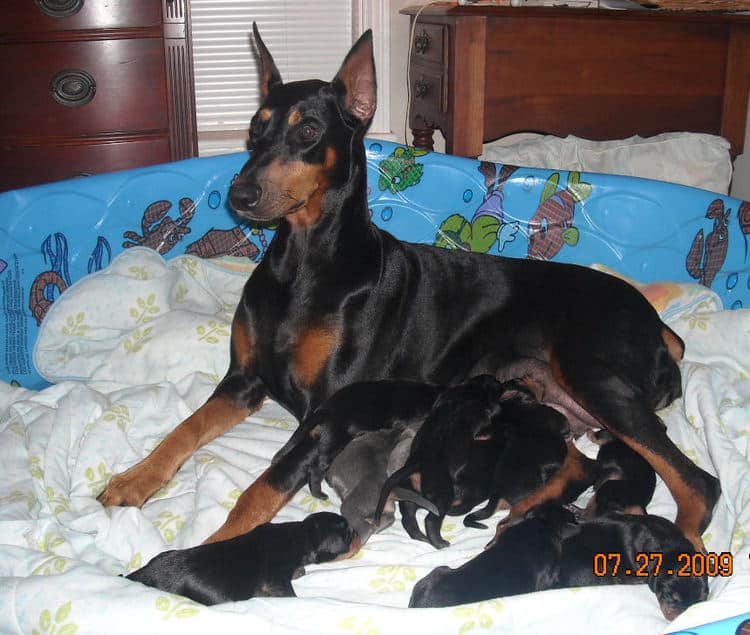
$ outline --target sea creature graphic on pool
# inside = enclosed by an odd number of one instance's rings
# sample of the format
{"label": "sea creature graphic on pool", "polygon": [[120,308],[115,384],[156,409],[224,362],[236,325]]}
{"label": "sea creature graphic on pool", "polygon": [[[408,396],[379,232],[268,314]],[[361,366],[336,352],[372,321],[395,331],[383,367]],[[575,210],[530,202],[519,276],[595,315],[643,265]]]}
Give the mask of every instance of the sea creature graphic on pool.
{"label": "sea creature graphic on pool", "polygon": [[497,164],[489,162],[481,162],[477,169],[484,176],[487,193],[482,202],[473,215],[470,222],[460,214],[453,214],[440,224],[434,245],[446,248],[460,249],[487,254],[496,243],[497,251],[501,253],[507,244],[515,240],[520,228],[520,222],[505,222],[503,205],[504,201],[503,185],[518,168],[514,166],[502,166],[497,176]]}
{"label": "sea creature graphic on pool", "polygon": [[423,156],[429,151],[423,150],[416,150],[411,147],[398,146],[393,153],[381,161],[378,167],[380,172],[379,185],[380,190],[388,190],[394,193],[402,192],[409,187],[418,184],[422,177],[425,166],[416,162],[416,157]]}
{"label": "sea creature graphic on pool", "polygon": [[0,273],[2,273],[7,268],[7,264],[8,264],[5,260],[1,259],[0,260]]}
{"label": "sea creature graphic on pool", "polygon": [[45,263],[49,265],[49,270],[40,273],[34,280],[31,286],[29,298],[29,309],[39,325],[49,309],[56,299],[71,283],[69,272],[68,242],[64,234],[58,232],[54,234],[54,248],[53,246],[53,234],[48,235],[42,243],[41,250]]}
{"label": "sea creature graphic on pool", "polygon": [[704,239],[703,228],[699,229],[693,241],[686,259],[686,268],[691,277],[695,278],[702,285],[710,287],[716,275],[720,270],[725,261],[728,249],[728,221],[732,209],[724,210],[724,202],[720,199],[716,199],[709,205],[705,217],[713,220],[713,228]]}
{"label": "sea creature graphic on pool", "polygon": [[750,232],[750,203],[746,201],[742,201],[738,209],[738,221],[745,244],[745,261],[747,261],[748,253],[748,240],[747,236]]}
{"label": "sea creature graphic on pool", "polygon": [[88,273],[92,273],[100,270],[109,265],[112,254],[110,245],[106,238],[99,236],[88,262]]}
{"label": "sea creature graphic on pool", "polygon": [[528,257],[548,260],[554,258],[559,252],[564,244],[575,246],[580,238],[579,230],[573,226],[573,221],[576,204],[584,201],[591,193],[592,187],[589,183],[580,182],[580,172],[569,172],[567,189],[559,190],[560,174],[556,172],[549,177],[543,189],[539,206],[528,224]]}
{"label": "sea creature graphic on pool", "polygon": [[129,230],[122,235],[127,240],[123,243],[123,247],[128,248],[138,245],[148,247],[157,251],[163,255],[172,249],[182,238],[192,230],[188,226],[195,213],[195,205],[191,198],[182,198],[179,202],[179,218],[173,219],[166,215],[172,206],[171,202],[163,200],[152,203],[145,209],[141,222],[142,236]]}
{"label": "sea creature graphic on pool", "polygon": [[187,246],[186,253],[203,258],[212,258],[225,255],[240,257],[247,257],[255,261],[260,254],[260,250],[248,237],[243,230],[242,226],[236,226],[235,228],[226,230],[212,229],[205,233],[201,238]]}

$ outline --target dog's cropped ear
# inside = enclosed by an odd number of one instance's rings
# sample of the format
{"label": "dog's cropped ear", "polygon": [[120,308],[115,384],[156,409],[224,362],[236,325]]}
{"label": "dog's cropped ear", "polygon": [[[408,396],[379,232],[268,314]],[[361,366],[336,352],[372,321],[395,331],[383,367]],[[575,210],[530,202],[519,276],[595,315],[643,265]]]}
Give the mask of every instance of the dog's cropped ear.
{"label": "dog's cropped ear", "polygon": [[253,32],[256,46],[260,62],[260,83],[261,97],[264,102],[272,87],[282,83],[280,74],[271,55],[260,36],[256,23],[253,21]]}
{"label": "dog's cropped ear", "polygon": [[374,64],[372,31],[368,29],[353,46],[347,55],[332,83],[340,82],[343,86],[345,91],[342,100],[342,109],[362,123],[368,123],[372,118],[375,112],[377,103],[375,66]]}

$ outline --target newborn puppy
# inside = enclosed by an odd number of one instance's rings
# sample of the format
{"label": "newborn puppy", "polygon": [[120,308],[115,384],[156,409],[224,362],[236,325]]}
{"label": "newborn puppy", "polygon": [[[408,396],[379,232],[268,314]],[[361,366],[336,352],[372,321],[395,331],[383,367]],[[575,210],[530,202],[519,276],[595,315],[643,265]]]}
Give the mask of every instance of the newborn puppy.
{"label": "newborn puppy", "polygon": [[[402,466],[408,455],[408,450],[414,435],[411,429],[406,430],[390,429],[364,433],[352,439],[333,461],[326,474],[326,479],[341,498],[341,512],[364,544],[373,533],[380,531],[394,522],[393,503],[387,504],[379,522],[376,526],[373,519],[380,493],[389,473]],[[425,500],[415,492],[399,491],[396,495],[419,501],[422,505],[433,508],[429,501]]]}
{"label": "newborn puppy", "polygon": [[461,566],[455,569],[444,566],[436,568],[414,586],[408,607],[443,607],[526,593],[551,588],[557,579],[562,535],[567,527],[575,523],[574,516],[558,504],[546,503],[529,511],[521,520],[509,525],[492,546]]}
{"label": "newborn puppy", "polygon": [[492,376],[482,374],[456,386],[445,389],[436,400],[426,420],[416,433],[409,457],[403,467],[392,474],[383,487],[375,516],[376,524],[393,489],[410,479],[412,487],[421,491],[422,495],[436,507],[439,513],[430,510],[425,521],[426,536],[418,527],[415,514],[416,506],[401,502],[403,526],[412,538],[429,542],[438,549],[450,544],[441,537],[440,531],[444,515],[465,513],[487,497],[492,472],[501,448],[496,443],[496,430],[501,412],[500,400],[504,386]]}
{"label": "newborn puppy", "polygon": [[558,578],[554,588],[612,584],[647,584],[654,593],[664,616],[671,621],[692,604],[706,599],[708,591],[707,578],[686,569],[685,562],[695,553],[695,549],[675,524],[661,517],[653,515],[633,515],[614,511],[581,523],[564,537],[561,551]]}
{"label": "newborn puppy", "polygon": [[601,430],[589,436],[601,444],[597,457],[599,475],[594,486],[595,492],[585,511],[587,516],[600,515],[610,511],[619,511],[632,514],[646,514],[646,508],[653,496],[656,483],[656,473],[647,461],[623,442],[615,438],[605,430]]}
{"label": "newborn puppy", "polygon": [[301,424],[273,459],[274,463],[294,449],[298,445],[310,439],[318,439],[315,456],[307,466],[309,487],[312,494],[319,498],[326,498],[320,487],[335,457],[358,435],[384,429],[394,429],[400,432],[410,427],[415,428],[421,425],[443,388],[439,386],[409,381],[383,380],[355,383],[341,389],[332,396]]}
{"label": "newborn puppy", "polygon": [[[468,515],[464,520],[465,526],[482,528],[486,526],[476,521],[488,518],[500,508],[514,504],[542,486],[561,466],[567,453],[566,439],[570,437],[569,421],[560,412],[539,402],[528,387],[518,380],[503,382],[503,393],[500,399],[501,413],[498,418],[500,423],[497,433],[503,437],[502,450],[494,462],[494,471],[487,504],[484,508]],[[581,491],[570,491],[566,499],[573,500]]]}
{"label": "newborn puppy", "polygon": [[126,577],[159,589],[184,596],[206,605],[243,600],[258,596],[296,596],[290,580],[304,574],[303,567],[307,564],[327,562],[357,551],[359,542],[344,518],[328,511],[309,515],[303,521],[260,525],[246,534],[228,540],[196,546],[188,549],[167,551],[156,556],[145,566]]}

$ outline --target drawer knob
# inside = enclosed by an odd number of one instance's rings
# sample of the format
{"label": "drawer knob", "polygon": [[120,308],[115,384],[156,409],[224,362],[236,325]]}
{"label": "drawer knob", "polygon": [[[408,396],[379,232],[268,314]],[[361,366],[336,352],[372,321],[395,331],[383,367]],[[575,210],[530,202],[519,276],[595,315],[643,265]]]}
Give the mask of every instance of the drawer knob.
{"label": "drawer knob", "polygon": [[93,100],[96,92],[96,83],[93,77],[85,71],[78,69],[70,69],[61,71],[53,77],[50,86],[50,91],[53,98],[62,105],[68,107],[78,107],[87,104]]}
{"label": "drawer knob", "polygon": [[425,54],[430,47],[431,43],[431,37],[428,32],[422,29],[422,32],[415,37],[414,44],[416,52],[420,54]]}
{"label": "drawer knob", "polygon": [[85,0],[36,0],[37,5],[43,13],[55,18],[63,18],[71,16],[79,12],[83,6]]}
{"label": "drawer knob", "polygon": [[428,95],[430,91],[430,83],[422,80],[417,80],[415,83],[415,87],[414,91],[415,93],[415,97],[421,99]]}

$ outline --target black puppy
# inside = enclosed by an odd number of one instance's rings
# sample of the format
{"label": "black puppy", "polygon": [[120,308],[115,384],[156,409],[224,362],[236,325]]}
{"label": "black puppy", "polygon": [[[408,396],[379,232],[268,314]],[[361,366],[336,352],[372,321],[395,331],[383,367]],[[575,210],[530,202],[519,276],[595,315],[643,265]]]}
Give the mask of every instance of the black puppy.
{"label": "black puppy", "polygon": [[563,531],[575,523],[573,514],[557,504],[548,503],[542,506],[533,508],[520,520],[508,526],[494,545],[456,569],[445,566],[438,567],[416,583],[408,607],[443,607],[520,594],[552,588],[557,579]]}
{"label": "black puppy", "polygon": [[[522,381],[512,380],[503,383],[503,393],[500,400],[502,411],[498,433],[502,438],[502,451],[496,460],[488,502],[484,508],[466,516],[464,523],[468,527],[485,528],[478,520],[489,518],[499,508],[514,504],[542,486],[561,467],[567,452],[566,439],[570,438],[570,427],[567,419],[558,411],[539,402],[531,391]],[[583,490],[579,488],[574,491],[566,491],[563,502],[574,499]]]}
{"label": "black puppy", "polygon": [[706,598],[709,590],[706,575],[699,576],[686,565],[697,551],[675,524],[659,516],[651,515],[633,515],[614,511],[573,526],[563,540],[556,588],[618,584],[647,584],[656,596],[662,612],[667,619],[673,620],[689,606]]}
{"label": "black puppy", "polygon": [[656,475],[654,470],[643,457],[605,430],[601,430],[589,436],[602,445],[597,453],[598,477],[594,487],[595,492],[586,509],[586,516],[599,515],[609,511],[618,511],[634,514],[646,514],[646,508],[653,496],[656,483]]}
{"label": "black puppy", "polygon": [[184,596],[206,605],[243,600],[258,596],[296,596],[290,580],[304,574],[304,565],[331,561],[341,556],[345,557],[359,548],[358,539],[342,516],[327,512],[320,512],[309,516],[300,522],[266,523],[243,535],[227,540],[180,550],[172,550],[157,555],[145,566],[126,577],[159,589]]}
{"label": "black puppy", "polygon": [[665,618],[672,620],[689,606],[708,597],[706,576],[683,575],[685,562],[696,550],[675,524],[661,517],[649,515],[633,515],[611,512],[594,519],[578,523],[571,512],[552,501],[531,509],[521,520],[509,525],[499,536],[493,545],[459,568],[438,567],[416,584],[412,593],[409,607],[430,607],[447,606],[554,588],[619,584],[647,584],[655,594]]}
{"label": "black puppy", "polygon": [[426,537],[417,526],[414,505],[401,502],[402,522],[408,534],[413,538],[426,541],[440,549],[450,544],[441,537],[440,530],[444,516],[465,513],[487,498],[493,470],[501,449],[497,442],[502,409],[500,403],[504,388],[493,376],[480,375],[458,385],[444,390],[437,399],[429,415],[415,436],[409,457],[403,467],[392,474],[383,487],[374,520],[379,523],[381,513],[393,489],[410,477],[413,488],[420,490],[423,496],[435,506],[439,513],[429,512],[425,521]]}
{"label": "black puppy", "polygon": [[327,498],[321,489],[322,481],[335,458],[356,436],[384,429],[393,429],[402,432],[408,428],[415,429],[422,425],[443,387],[419,382],[383,380],[351,384],[339,390],[303,421],[287,442],[273,458],[273,465],[297,449],[317,441],[314,452],[307,461],[300,463],[299,469],[307,470],[307,480],[311,493],[318,498]]}

